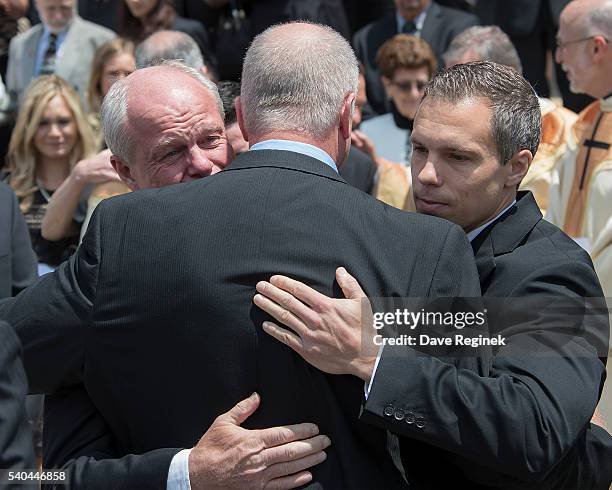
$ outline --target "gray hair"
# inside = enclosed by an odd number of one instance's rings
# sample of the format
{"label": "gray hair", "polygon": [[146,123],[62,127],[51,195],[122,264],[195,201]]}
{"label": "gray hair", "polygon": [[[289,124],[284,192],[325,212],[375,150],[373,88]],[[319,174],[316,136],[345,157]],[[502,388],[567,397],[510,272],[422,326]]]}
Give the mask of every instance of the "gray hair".
{"label": "gray hair", "polygon": [[591,9],[586,12],[585,21],[586,26],[589,35],[596,35],[600,34],[607,38],[609,42],[612,41],[612,1],[606,1],[596,8]]}
{"label": "gray hair", "polygon": [[516,153],[524,149],[529,150],[535,156],[539,144],[541,132],[541,112],[537,95],[529,83],[514,69],[505,65],[486,61],[456,65],[435,75],[427,85],[421,103],[422,105],[427,99],[438,98],[455,104],[468,99],[485,98],[492,109],[491,122],[492,136],[497,149],[501,165],[507,164]]}
{"label": "gray hair", "polygon": [[[128,166],[133,156],[133,150],[136,145],[128,122],[128,106],[129,76],[113,84],[103,101],[101,109],[101,124],[106,143],[111,152],[122,159]],[[181,71],[202,84],[215,98],[221,119],[224,119],[224,107],[216,85],[200,72],[176,60],[162,61],[158,66],[166,66]]]}
{"label": "gray hair", "polygon": [[478,61],[490,61],[512,67],[520,73],[522,73],[522,65],[518,54],[509,37],[497,26],[474,26],[463,31],[453,39],[448,49],[442,56],[446,66],[451,66],[458,63],[468,51],[472,51],[479,58]]}
{"label": "gray hair", "polygon": [[201,70],[204,66],[204,60],[199,47],[192,37],[182,32],[174,31],[158,31],[148,37],[138,45],[135,51],[136,66],[138,69],[158,65],[165,60],[180,60],[186,65],[196,70]]}
{"label": "gray hair", "polygon": [[247,133],[259,136],[274,131],[299,131],[319,140],[324,138],[338,121],[340,109],[348,93],[356,94],[358,87],[358,63],[354,53],[348,42],[334,30],[326,26],[314,24],[309,26],[318,28],[309,32],[299,31],[291,38],[277,35],[278,29],[287,28],[291,23],[272,26],[256,37],[247,51],[242,72],[241,99]]}

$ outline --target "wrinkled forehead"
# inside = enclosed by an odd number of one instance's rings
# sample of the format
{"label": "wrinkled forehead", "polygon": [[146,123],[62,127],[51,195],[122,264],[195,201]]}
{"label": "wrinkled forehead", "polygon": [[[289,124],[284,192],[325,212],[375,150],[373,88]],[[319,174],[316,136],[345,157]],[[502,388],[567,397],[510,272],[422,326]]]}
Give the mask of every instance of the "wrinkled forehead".
{"label": "wrinkled forehead", "polygon": [[146,133],[163,131],[174,126],[187,129],[205,121],[213,125],[223,124],[216,101],[210,92],[203,87],[176,87],[167,89],[159,94],[152,90],[130,90],[128,94],[128,108],[127,112],[129,125],[133,130]]}

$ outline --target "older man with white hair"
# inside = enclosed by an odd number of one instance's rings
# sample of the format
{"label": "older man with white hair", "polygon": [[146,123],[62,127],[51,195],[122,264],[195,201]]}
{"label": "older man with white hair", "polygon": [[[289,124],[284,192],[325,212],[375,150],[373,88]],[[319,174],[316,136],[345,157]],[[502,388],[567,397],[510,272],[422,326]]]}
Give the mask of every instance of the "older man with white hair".
{"label": "older man with white hair", "polygon": [[12,39],[10,44],[6,83],[13,107],[15,108],[32,80],[41,75],[54,73],[68,81],[79,93],[84,98],[91,70],[90,66],[97,47],[116,36],[108,29],[80,18],[76,13],[74,0],[34,0],[42,22]]}
{"label": "older man with white hair", "polygon": [[557,39],[556,59],[567,73],[572,91],[587,94],[598,99],[582,111],[573,129],[565,159],[559,167],[551,190],[549,219],[585,246],[590,253],[606,296],[612,296],[612,79],[612,0],[575,0],[562,11]]}

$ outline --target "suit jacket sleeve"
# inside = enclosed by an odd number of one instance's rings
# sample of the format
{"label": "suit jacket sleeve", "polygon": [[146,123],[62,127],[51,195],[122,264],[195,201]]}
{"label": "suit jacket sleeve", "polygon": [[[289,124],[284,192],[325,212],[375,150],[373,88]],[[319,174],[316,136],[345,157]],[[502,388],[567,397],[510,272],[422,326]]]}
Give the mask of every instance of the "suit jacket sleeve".
{"label": "suit jacket sleeve", "polygon": [[[10,326],[4,322],[0,322],[0,469],[22,470],[35,468],[35,463],[31,432],[27,423],[25,409],[25,396],[27,389],[27,381],[20,357],[20,348],[18,339]],[[26,488],[21,484],[14,488]]]}
{"label": "suit jacket sleeve", "polygon": [[98,206],[82,243],[75,254],[52,273],[43,276],[16,297],[0,305],[0,320],[6,320],[13,326],[23,346],[24,366],[28,377],[30,392],[50,394],[62,387],[77,384],[82,380],[85,346],[94,305],[99,267],[101,262],[100,237],[100,208],[105,206]]}
{"label": "suit jacket sleeve", "polygon": [[[385,349],[364,410],[364,419],[401,435],[426,442],[455,454],[462,462],[471,461],[472,465],[459,463],[459,467],[468,473],[470,479],[497,486],[505,480],[541,481],[564,456],[587,426],[598,400],[598,390],[593,388],[602,385],[606,367],[598,356],[606,349],[608,330],[606,315],[584,315],[582,319],[562,314],[564,306],[581,302],[583,297],[602,297],[595,275],[587,264],[574,261],[562,260],[537,269],[518,284],[510,296],[530,299],[539,308],[531,310],[525,303],[521,311],[534,312],[531,318],[511,324],[501,332],[506,339],[506,346],[501,348],[492,359],[488,375],[442,363],[434,358],[393,355],[392,349]],[[422,428],[396,420],[388,406],[401,408],[423,418],[425,424]]]}
{"label": "suit jacket sleeve", "polygon": [[12,262],[12,296],[16,295],[23,289],[27,287],[34,282],[37,276],[37,260],[31,244],[28,229],[23,216],[21,212],[15,195],[12,193],[12,223],[13,229],[11,230],[12,244],[11,250]]}
{"label": "suit jacket sleeve", "polygon": [[121,457],[110,428],[91,400],[84,386],[79,385],[46,397],[43,442],[43,467],[50,469],[54,468],[66,470],[68,486],[62,485],[57,489],[144,489],[165,489],[171,460],[182,448],[159,449],[138,455],[131,454]]}

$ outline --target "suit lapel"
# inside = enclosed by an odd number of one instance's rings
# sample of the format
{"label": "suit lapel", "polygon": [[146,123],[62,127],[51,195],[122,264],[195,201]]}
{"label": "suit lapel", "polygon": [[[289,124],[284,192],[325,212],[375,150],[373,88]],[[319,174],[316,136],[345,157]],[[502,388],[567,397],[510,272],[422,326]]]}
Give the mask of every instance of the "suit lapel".
{"label": "suit lapel", "polygon": [[520,191],[517,195],[517,203],[493,223],[483,230],[472,242],[472,246],[475,256],[475,260],[479,275],[482,295],[485,295],[496,267],[496,257],[512,252],[519,246],[531,231],[542,218],[540,211],[531,192]]}
{"label": "suit lapel", "polygon": [[426,41],[431,45],[434,52],[437,50],[437,37],[436,33],[439,32],[439,25],[442,20],[440,7],[436,3],[432,2],[427,12],[420,37]]}
{"label": "suit lapel", "polygon": [[82,41],[80,34],[81,21],[79,17],[75,16],[72,21],[72,23],[69,28],[61,48],[62,54],[58,64],[56,73],[66,79],[72,79],[71,75],[74,67],[76,66],[73,59],[69,56],[66,56],[67,53],[72,53],[79,52],[78,43]]}
{"label": "suit lapel", "polygon": [[[36,59],[38,47],[40,41],[43,33],[42,24],[34,27],[38,29],[33,34],[29,41],[24,48],[24,57],[21,62],[22,70],[22,81],[32,80],[34,76],[34,72],[36,64]],[[25,87],[30,83],[24,83],[23,86]]]}
{"label": "suit lapel", "polygon": [[491,279],[492,274],[495,270],[496,266],[495,257],[491,236],[490,230],[485,230],[472,241],[472,247],[474,251],[476,265],[478,272],[482,294],[485,294]]}

